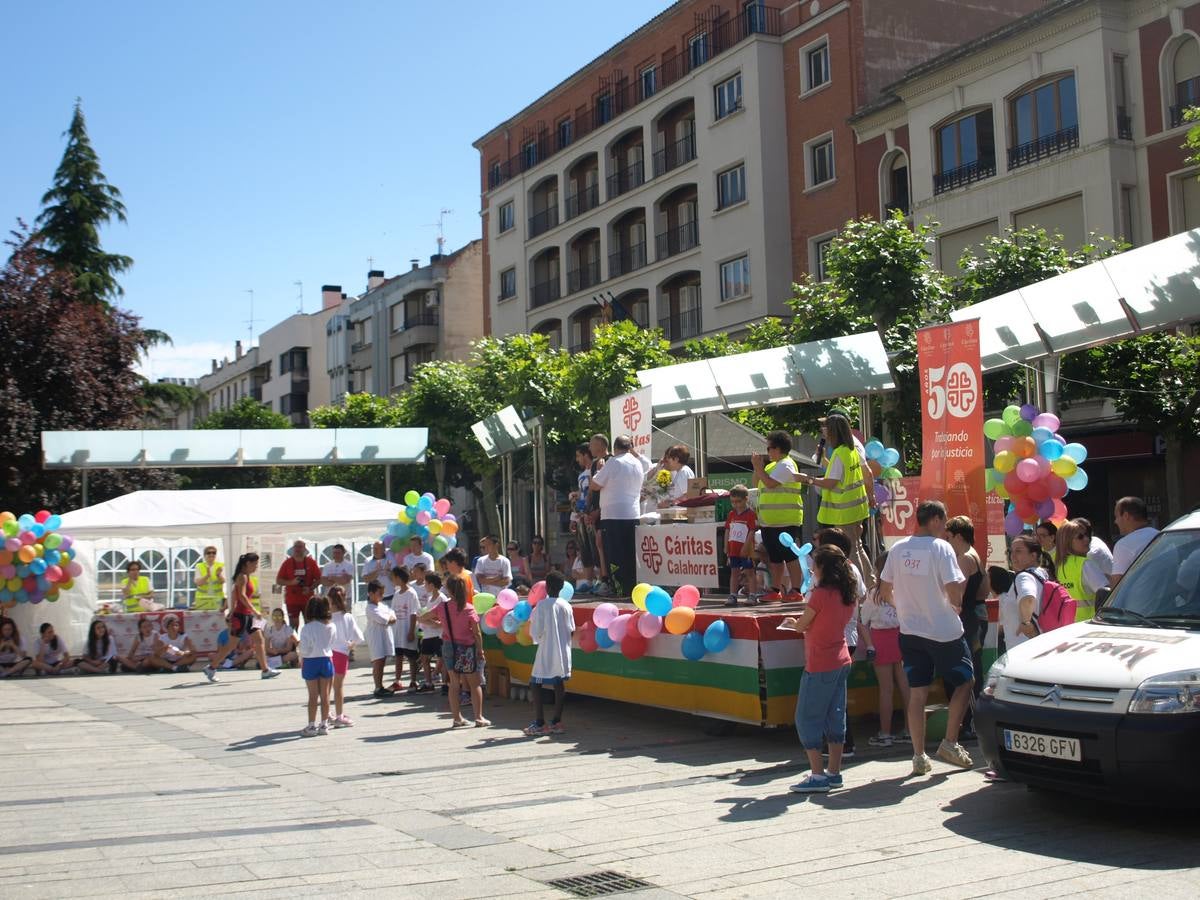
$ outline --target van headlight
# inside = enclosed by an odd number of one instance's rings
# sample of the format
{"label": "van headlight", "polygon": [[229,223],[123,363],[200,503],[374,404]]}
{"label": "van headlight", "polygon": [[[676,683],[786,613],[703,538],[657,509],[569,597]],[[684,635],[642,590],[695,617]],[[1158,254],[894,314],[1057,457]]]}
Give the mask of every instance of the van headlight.
{"label": "van headlight", "polygon": [[1128,713],[1151,714],[1200,713],[1200,668],[1162,674],[1146,679],[1136,690],[1129,706]]}
{"label": "van headlight", "polygon": [[981,692],[982,694],[990,697],[994,696],[1001,677],[1004,673],[1007,661],[1007,653],[999,657],[993,664],[987,672]]}

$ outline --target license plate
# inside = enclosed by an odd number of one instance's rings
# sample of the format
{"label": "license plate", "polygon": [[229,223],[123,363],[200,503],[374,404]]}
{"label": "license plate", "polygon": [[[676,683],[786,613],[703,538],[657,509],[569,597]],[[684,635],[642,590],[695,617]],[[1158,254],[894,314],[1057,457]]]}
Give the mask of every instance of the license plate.
{"label": "license plate", "polygon": [[1008,751],[1047,758],[1069,760],[1078,762],[1082,760],[1081,743],[1079,739],[1042,735],[1004,729],[1003,734],[1005,747]]}

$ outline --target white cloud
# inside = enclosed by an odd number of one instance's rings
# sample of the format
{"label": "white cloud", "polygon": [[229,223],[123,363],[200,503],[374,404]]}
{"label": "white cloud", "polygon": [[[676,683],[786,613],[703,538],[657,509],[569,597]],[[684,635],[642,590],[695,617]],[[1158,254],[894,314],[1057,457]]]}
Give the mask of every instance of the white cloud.
{"label": "white cloud", "polygon": [[166,377],[179,378],[199,378],[211,372],[211,362],[215,357],[218,361],[231,353],[232,347],[229,342],[207,341],[185,343],[181,342],[174,345],[161,345],[152,348],[137,367],[137,371],[151,381]]}

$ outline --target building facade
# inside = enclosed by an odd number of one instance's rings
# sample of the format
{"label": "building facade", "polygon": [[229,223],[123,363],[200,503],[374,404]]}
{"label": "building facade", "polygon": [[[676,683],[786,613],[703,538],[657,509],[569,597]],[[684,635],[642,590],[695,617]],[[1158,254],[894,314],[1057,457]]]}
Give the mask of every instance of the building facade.
{"label": "building facade", "polygon": [[871,95],[915,64],[1041,5],[1041,0],[918,0],[900,5],[854,0],[796,3],[777,9],[757,1],[710,3],[682,0],[474,143],[481,158],[485,298],[491,334],[544,332],[554,345],[586,350],[596,325],[610,317],[661,328],[673,343],[710,332],[738,333],[765,315],[783,314],[798,272],[817,271],[821,242],[865,206],[857,183],[857,146],[848,119]]}

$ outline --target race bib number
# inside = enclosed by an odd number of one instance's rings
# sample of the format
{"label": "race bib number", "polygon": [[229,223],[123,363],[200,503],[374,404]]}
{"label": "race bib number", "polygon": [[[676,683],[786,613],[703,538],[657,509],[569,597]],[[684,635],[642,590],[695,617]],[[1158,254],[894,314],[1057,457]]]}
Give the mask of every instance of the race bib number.
{"label": "race bib number", "polygon": [[899,556],[898,562],[898,573],[916,577],[927,576],[932,570],[932,564],[931,553],[927,550],[902,550]]}
{"label": "race bib number", "polygon": [[734,522],[731,526],[729,535],[729,539],[733,542],[739,543],[743,543],[747,540],[749,532],[747,523],[743,522]]}

